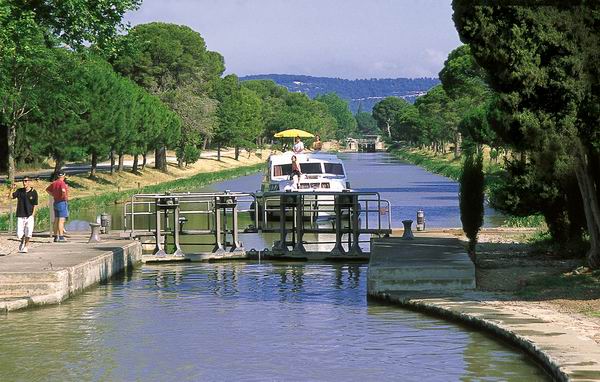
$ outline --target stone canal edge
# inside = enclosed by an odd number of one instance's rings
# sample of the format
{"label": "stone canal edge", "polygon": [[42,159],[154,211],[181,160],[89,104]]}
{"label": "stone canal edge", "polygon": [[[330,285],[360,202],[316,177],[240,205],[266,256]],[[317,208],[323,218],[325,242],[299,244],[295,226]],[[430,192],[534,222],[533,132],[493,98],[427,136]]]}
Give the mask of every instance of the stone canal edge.
{"label": "stone canal edge", "polygon": [[369,297],[386,301],[404,308],[455,322],[490,333],[523,350],[544,368],[555,381],[600,381],[600,344],[593,339],[590,333],[599,333],[600,327],[588,321],[575,318],[539,303],[520,301],[511,301],[501,294],[475,291],[456,292],[452,293],[434,292],[417,293],[413,292],[370,292]]}
{"label": "stone canal edge", "polygon": [[99,283],[107,281],[115,275],[133,267],[141,262],[142,250],[140,243],[113,239],[103,241],[99,243],[87,244],[87,237],[80,236],[74,238],[67,243],[44,243],[31,248],[28,254],[14,254],[0,257],[0,314],[21,309],[44,305],[57,304]]}

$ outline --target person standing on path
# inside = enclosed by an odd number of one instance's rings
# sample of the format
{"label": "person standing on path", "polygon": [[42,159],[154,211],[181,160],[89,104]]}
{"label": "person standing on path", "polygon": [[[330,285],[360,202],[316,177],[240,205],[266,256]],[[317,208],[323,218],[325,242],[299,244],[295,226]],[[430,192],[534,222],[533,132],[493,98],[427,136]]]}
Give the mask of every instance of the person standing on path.
{"label": "person standing on path", "polygon": [[11,187],[12,195],[12,199],[17,199],[17,208],[16,212],[17,220],[17,237],[21,242],[19,248],[19,253],[28,253],[28,245],[33,233],[36,207],[38,204],[38,195],[36,190],[31,187],[31,180],[27,177],[22,178],[23,187],[16,190],[16,185],[14,182]]}
{"label": "person standing on path", "polygon": [[62,172],[58,174],[58,178],[46,188],[46,192],[52,196],[54,201],[53,208],[55,217],[53,225],[54,241],[57,242],[65,242],[67,241],[64,236],[64,224],[69,214],[68,209],[68,186],[65,182],[65,173]]}

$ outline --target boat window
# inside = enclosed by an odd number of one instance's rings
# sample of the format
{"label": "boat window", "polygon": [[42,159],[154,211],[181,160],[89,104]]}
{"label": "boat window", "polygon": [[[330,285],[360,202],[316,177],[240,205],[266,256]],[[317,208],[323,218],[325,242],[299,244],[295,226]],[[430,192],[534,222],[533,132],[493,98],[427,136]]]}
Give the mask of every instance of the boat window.
{"label": "boat window", "polygon": [[291,164],[285,164],[283,165],[275,165],[273,168],[273,176],[278,176],[291,175]]}
{"label": "boat window", "polygon": [[300,163],[301,172],[304,174],[322,174],[322,168],[320,163]]}
{"label": "boat window", "polygon": [[325,173],[329,174],[340,175],[344,175],[344,172],[342,164],[338,163],[324,163],[325,169]]}
{"label": "boat window", "polygon": [[[320,163],[299,163],[302,174],[322,174],[322,168]],[[282,165],[277,165],[273,166],[273,176],[282,176],[291,175],[291,164],[284,164]]]}

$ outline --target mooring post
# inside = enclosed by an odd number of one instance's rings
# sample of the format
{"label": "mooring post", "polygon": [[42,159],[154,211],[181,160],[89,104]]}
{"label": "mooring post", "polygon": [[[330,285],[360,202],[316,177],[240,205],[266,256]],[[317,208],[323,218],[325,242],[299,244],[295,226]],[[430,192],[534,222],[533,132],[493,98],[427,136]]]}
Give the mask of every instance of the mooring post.
{"label": "mooring post", "polygon": [[293,251],[302,254],[306,253],[306,250],[303,244],[303,239],[304,231],[303,227],[304,223],[303,220],[303,216],[304,200],[303,195],[296,195],[296,203],[295,207],[296,211],[295,215],[296,221],[296,241]]}
{"label": "mooring post", "polygon": [[287,195],[280,195],[280,238],[279,242],[273,248],[274,252],[284,253],[289,251],[288,250],[286,243],[287,230],[285,225],[286,221],[286,209]]}
{"label": "mooring post", "polygon": [[162,245],[161,224],[161,217],[160,198],[155,198],[155,215],[156,219],[155,240],[155,248],[153,254],[158,257],[163,257],[167,255]]}
{"label": "mooring post", "polygon": [[221,208],[220,197],[214,197],[214,214],[215,242],[215,246],[213,249],[213,253],[224,252],[225,250],[222,243],[221,222]]}
{"label": "mooring post", "polygon": [[335,217],[336,243],[331,251],[331,255],[336,256],[342,256],[346,254],[342,244],[342,238],[343,234],[342,229],[342,217],[342,199],[346,196],[338,195],[334,195],[334,203]]}
{"label": "mooring post", "polygon": [[238,221],[238,204],[236,196],[232,196],[230,200],[233,202],[232,207],[232,215],[233,213],[232,220],[232,247],[231,252],[243,252],[244,250],[240,241],[239,242]]}
{"label": "mooring post", "polygon": [[185,255],[180,246],[180,227],[181,221],[180,223],[179,216],[180,208],[177,199],[174,199],[174,204],[176,203],[177,204],[174,210],[174,237],[175,251],[173,255],[174,256],[180,257],[184,257]]}
{"label": "mooring post", "polygon": [[351,221],[352,229],[352,236],[353,240],[351,248],[349,249],[349,253],[353,255],[359,255],[364,254],[359,244],[360,230],[360,204],[358,199],[358,195],[352,195]]}

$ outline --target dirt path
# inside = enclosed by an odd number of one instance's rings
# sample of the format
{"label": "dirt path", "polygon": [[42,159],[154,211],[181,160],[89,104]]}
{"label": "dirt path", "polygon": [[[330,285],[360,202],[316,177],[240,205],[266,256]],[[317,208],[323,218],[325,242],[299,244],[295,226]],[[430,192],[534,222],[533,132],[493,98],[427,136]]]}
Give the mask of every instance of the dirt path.
{"label": "dirt path", "polygon": [[[216,160],[216,152],[204,152],[199,161],[183,169],[177,168],[176,159],[172,156],[168,156],[168,172],[164,173],[153,168],[148,167],[136,174],[129,171],[116,172],[112,175],[108,172],[99,172],[95,179],[90,179],[86,171],[80,174],[67,176],[67,182],[70,186],[71,198],[78,198],[99,195],[103,193],[138,188],[192,176],[199,173],[208,173],[238,167],[246,166],[265,162],[271,151],[266,150],[256,153],[249,154],[243,151],[237,161],[234,158],[234,150],[222,151],[221,161]],[[14,203],[9,197],[10,190],[4,186],[0,186],[0,213],[8,213],[11,207],[15,208]],[[40,206],[47,206],[47,195],[44,191],[49,183],[46,179],[38,179],[33,181],[33,186],[38,192]]]}

